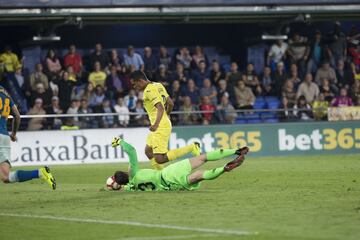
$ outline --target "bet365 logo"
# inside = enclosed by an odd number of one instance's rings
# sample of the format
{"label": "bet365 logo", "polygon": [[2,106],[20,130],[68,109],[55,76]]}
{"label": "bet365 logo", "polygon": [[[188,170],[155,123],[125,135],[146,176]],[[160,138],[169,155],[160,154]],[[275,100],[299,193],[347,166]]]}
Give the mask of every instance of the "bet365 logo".
{"label": "bet365 logo", "polygon": [[307,134],[303,133],[298,135],[294,135],[287,133],[285,129],[278,129],[279,149],[281,151],[285,151],[300,150],[304,151],[309,150],[333,150],[337,148],[344,149],[360,149],[360,128],[352,129],[354,128],[345,128],[338,130],[328,128],[320,130],[318,129],[312,131],[311,134]]}

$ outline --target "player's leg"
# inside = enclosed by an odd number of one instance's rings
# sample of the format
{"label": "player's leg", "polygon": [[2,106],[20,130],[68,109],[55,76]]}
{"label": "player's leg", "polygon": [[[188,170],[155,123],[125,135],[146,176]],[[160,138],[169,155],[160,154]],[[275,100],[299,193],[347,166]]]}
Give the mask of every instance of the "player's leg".
{"label": "player's leg", "polygon": [[24,170],[10,171],[11,166],[10,165],[8,161],[7,161],[0,163],[0,176],[1,180],[5,183],[9,183],[22,182],[29,181],[33,179],[41,178],[44,179],[55,191],[56,185],[56,183],[48,167],[44,167],[39,169],[33,170],[27,170],[29,171]]}
{"label": "player's leg", "polygon": [[[145,150],[145,154],[148,158],[149,159],[151,164],[154,169],[158,170],[162,170],[164,167],[163,165],[158,163],[154,156],[153,149],[153,143],[157,141],[154,140],[154,133],[150,132],[148,136],[146,142]],[[159,162],[161,163],[160,160]]]}
{"label": "player's leg", "polygon": [[197,157],[190,158],[190,163],[193,170],[199,167],[208,161],[217,161],[232,155],[245,155],[249,151],[249,147],[241,147],[243,148],[235,149],[220,149],[203,154]]}
{"label": "player's leg", "polygon": [[187,180],[190,185],[199,183],[200,182],[204,180],[213,180],[217,178],[224,173],[230,171],[235,168],[241,165],[245,159],[245,155],[241,154],[236,158],[235,159],[224,166],[216,168],[209,170],[199,170],[192,173],[187,176]]}

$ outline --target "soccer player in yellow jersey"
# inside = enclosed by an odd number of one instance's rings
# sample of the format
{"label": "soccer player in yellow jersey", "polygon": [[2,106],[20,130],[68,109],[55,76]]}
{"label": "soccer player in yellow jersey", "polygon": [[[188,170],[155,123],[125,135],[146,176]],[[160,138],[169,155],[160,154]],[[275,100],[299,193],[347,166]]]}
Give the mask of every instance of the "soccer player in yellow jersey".
{"label": "soccer player in yellow jersey", "polygon": [[143,71],[138,70],[132,73],[131,78],[132,83],[135,89],[144,92],[143,99],[143,105],[149,117],[151,125],[149,129],[150,133],[147,138],[146,142],[145,153],[154,168],[158,170],[162,170],[163,166],[162,164],[176,159],[189,153],[191,153],[195,156],[201,155],[200,144],[196,143],[177,149],[168,151],[168,144],[172,128],[172,125],[169,117],[174,105],[165,88],[161,83],[153,82],[149,81]]}

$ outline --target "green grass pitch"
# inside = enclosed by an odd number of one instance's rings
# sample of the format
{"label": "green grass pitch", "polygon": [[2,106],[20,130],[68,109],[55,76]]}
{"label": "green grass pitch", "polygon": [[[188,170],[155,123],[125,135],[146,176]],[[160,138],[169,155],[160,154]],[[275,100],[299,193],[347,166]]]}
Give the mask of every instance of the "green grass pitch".
{"label": "green grass pitch", "polygon": [[[360,155],[344,155],[253,158],[249,155],[243,166],[223,175],[218,180],[203,182],[200,190],[191,192],[112,192],[102,190],[106,178],[117,169],[127,169],[127,164],[80,165],[68,166],[53,166],[52,170],[58,182],[58,188],[55,192],[39,180],[21,184],[6,185],[0,183],[0,239],[22,240],[59,239],[85,239],[123,240],[210,239],[278,240],[289,239],[339,239],[356,240],[360,239]],[[224,160],[205,164],[207,169],[224,164]],[[140,167],[150,167],[147,163]],[[240,235],[244,231],[250,235]],[[235,231],[231,235],[228,231]]]}

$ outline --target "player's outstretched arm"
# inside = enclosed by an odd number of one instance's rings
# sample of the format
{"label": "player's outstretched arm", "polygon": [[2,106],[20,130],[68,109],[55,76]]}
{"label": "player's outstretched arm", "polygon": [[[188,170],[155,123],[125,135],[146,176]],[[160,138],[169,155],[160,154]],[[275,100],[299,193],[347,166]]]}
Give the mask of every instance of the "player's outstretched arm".
{"label": "player's outstretched arm", "polygon": [[10,135],[11,140],[14,142],[17,140],[16,135],[20,125],[21,117],[20,119],[20,114],[16,106],[17,105],[13,105],[11,109],[11,115],[13,116],[12,125],[12,131]]}
{"label": "player's outstretched arm", "polygon": [[136,149],[130,144],[128,143],[124,140],[120,138],[116,137],[115,137],[112,142],[112,146],[115,147],[119,146],[120,145],[128,155],[129,157],[129,170],[130,178],[134,177],[136,173],[138,170],[138,162]]}
{"label": "player's outstretched arm", "polygon": [[166,108],[166,112],[169,117],[171,112],[172,112],[174,105],[174,103],[170,97],[168,96],[165,104]]}

